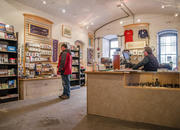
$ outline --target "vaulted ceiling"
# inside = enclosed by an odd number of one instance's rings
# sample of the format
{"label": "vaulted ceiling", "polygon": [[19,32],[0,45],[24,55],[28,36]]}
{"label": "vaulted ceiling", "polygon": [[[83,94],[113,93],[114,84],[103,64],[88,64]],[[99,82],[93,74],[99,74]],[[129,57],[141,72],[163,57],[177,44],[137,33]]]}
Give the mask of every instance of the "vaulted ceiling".
{"label": "vaulted ceiling", "polygon": [[[12,1],[16,1],[30,7],[40,10],[56,17],[64,19],[74,24],[78,24],[78,25],[87,27],[87,26],[92,29],[95,29],[108,22],[121,17],[127,16],[127,14],[122,10],[123,9],[116,7],[122,5],[121,6],[125,11],[130,14],[129,10],[124,6],[126,6],[135,14],[156,13],[154,14],[160,13],[165,14],[174,15],[175,13],[180,11],[180,0],[6,0],[10,2]],[[65,9],[65,13],[62,12],[63,9]],[[164,7],[166,8],[162,8],[162,4]],[[45,4],[42,3],[45,1]],[[121,3],[125,4],[121,5]]]}

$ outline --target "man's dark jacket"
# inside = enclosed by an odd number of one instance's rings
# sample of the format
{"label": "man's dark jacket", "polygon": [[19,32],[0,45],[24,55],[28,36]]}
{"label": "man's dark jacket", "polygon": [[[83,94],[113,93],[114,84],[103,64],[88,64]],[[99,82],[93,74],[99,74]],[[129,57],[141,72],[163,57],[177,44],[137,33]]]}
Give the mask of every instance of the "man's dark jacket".
{"label": "man's dark jacket", "polygon": [[159,66],[159,64],[157,58],[152,54],[148,54],[148,56],[145,56],[143,60],[136,65],[132,67],[134,68],[132,69],[137,69],[142,66],[144,66],[143,70],[148,71],[157,71],[157,70]]}

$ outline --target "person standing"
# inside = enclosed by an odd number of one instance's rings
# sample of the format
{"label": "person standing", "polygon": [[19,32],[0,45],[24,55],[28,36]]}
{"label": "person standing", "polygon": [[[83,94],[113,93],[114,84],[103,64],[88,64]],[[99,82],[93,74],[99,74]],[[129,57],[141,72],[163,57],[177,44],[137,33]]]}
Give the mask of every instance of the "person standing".
{"label": "person standing", "polygon": [[62,79],[63,90],[63,94],[60,96],[58,96],[62,99],[66,99],[70,98],[70,76],[72,73],[72,60],[71,51],[68,49],[66,44],[62,44],[61,47],[62,52],[60,53],[59,60],[57,68],[58,68],[57,71],[58,69],[57,74],[60,75],[61,75]]}

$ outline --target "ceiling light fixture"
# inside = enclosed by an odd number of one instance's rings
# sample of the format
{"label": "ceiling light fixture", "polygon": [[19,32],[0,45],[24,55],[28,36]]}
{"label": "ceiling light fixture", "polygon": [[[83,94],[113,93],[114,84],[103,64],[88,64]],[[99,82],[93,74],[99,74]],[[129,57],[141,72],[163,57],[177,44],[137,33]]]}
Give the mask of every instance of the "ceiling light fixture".
{"label": "ceiling light fixture", "polygon": [[174,16],[177,17],[180,15],[177,13],[175,13]]}
{"label": "ceiling light fixture", "polygon": [[120,24],[123,24],[123,21],[120,21]]}
{"label": "ceiling light fixture", "polygon": [[137,22],[141,22],[141,19],[137,19]]}
{"label": "ceiling light fixture", "polygon": [[64,9],[62,9],[62,13],[66,13],[66,10]]}
{"label": "ceiling light fixture", "polygon": [[92,22],[89,24],[94,25],[94,23]]}
{"label": "ceiling light fixture", "polygon": [[42,3],[46,5],[47,4],[46,1],[42,1],[44,2]]}
{"label": "ceiling light fixture", "polygon": [[164,9],[165,7],[165,5],[162,5],[161,8]]}

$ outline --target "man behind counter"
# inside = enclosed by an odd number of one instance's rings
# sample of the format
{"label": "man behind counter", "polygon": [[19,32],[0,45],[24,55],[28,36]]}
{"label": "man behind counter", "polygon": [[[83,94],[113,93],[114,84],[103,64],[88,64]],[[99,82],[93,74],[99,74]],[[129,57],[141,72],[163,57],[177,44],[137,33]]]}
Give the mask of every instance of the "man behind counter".
{"label": "man behind counter", "polygon": [[135,70],[141,67],[142,66],[144,66],[143,70],[146,71],[157,71],[157,70],[159,66],[159,64],[157,58],[153,55],[152,50],[150,47],[145,47],[144,50],[145,48],[144,52],[144,56],[145,56],[143,60],[137,64],[133,66],[132,70],[133,68]]}

